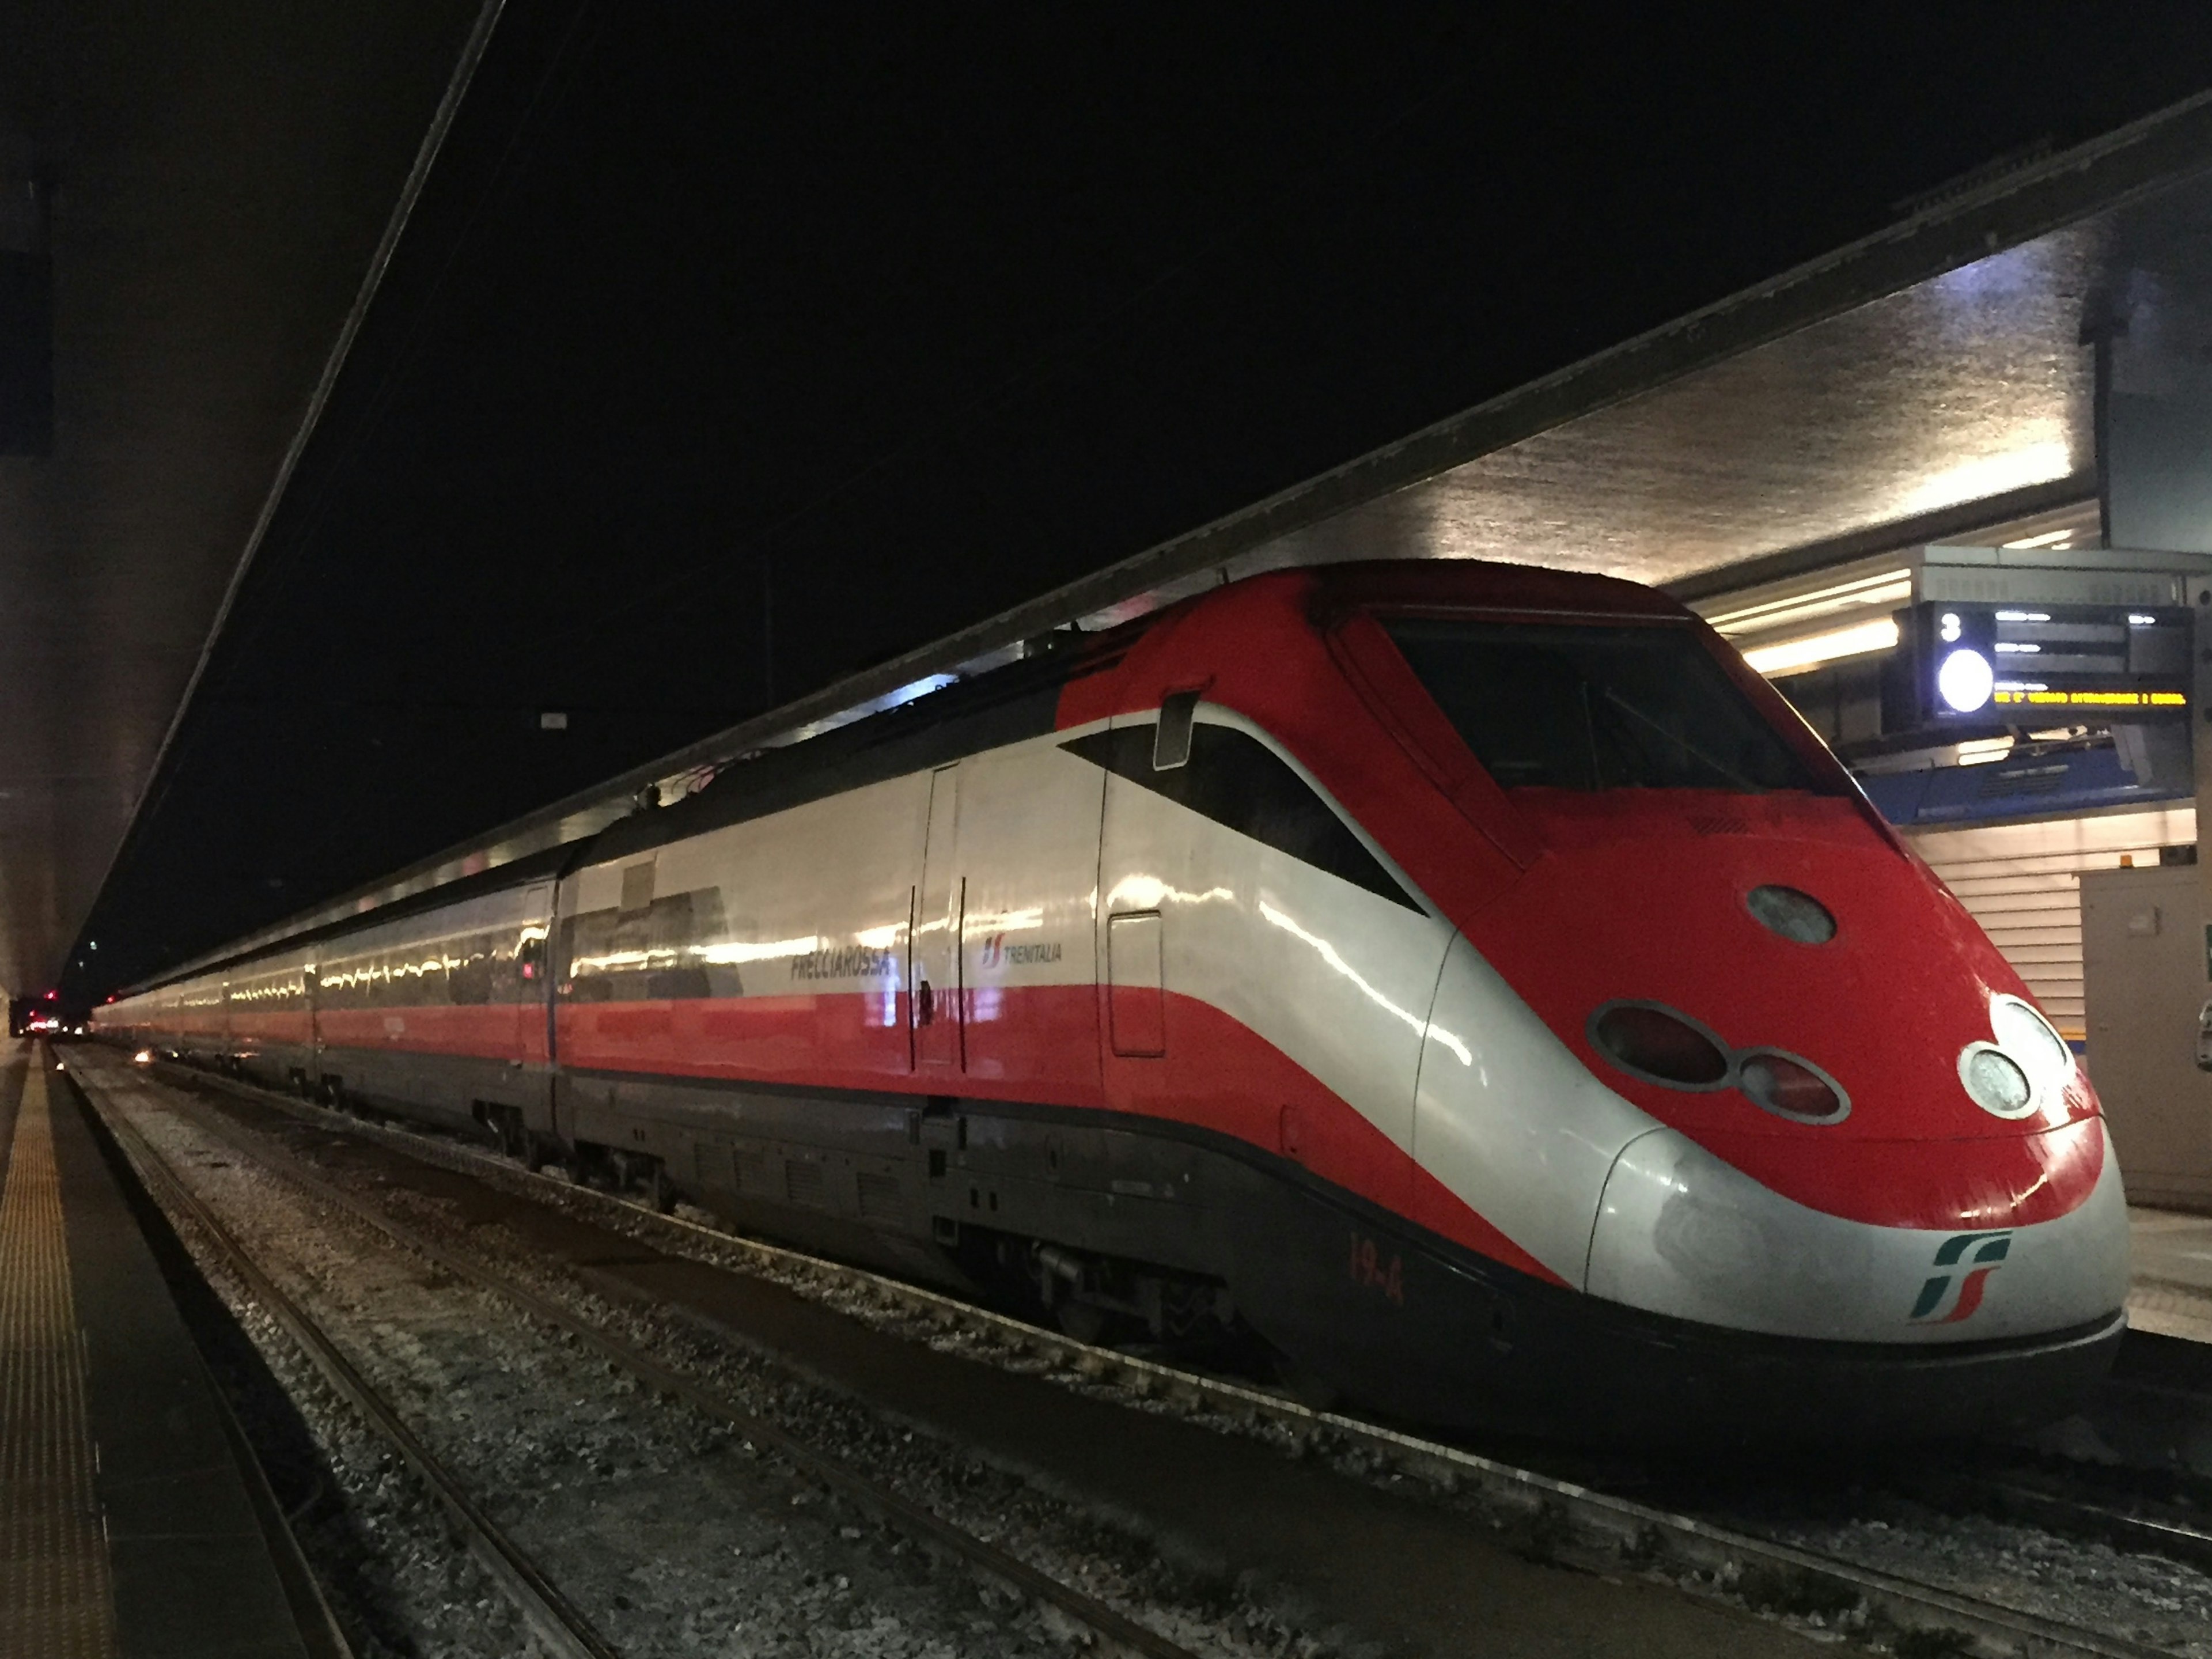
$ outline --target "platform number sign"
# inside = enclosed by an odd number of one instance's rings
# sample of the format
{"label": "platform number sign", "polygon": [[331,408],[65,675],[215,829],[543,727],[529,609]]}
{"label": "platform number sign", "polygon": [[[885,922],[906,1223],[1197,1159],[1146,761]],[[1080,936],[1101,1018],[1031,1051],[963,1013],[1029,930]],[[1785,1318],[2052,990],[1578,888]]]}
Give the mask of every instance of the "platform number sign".
{"label": "platform number sign", "polygon": [[2030,724],[2076,711],[2136,723],[2185,719],[2189,699],[2192,616],[2183,607],[2074,604],[2008,604],[1932,599],[1916,607],[1911,618],[1921,717],[1930,724]]}

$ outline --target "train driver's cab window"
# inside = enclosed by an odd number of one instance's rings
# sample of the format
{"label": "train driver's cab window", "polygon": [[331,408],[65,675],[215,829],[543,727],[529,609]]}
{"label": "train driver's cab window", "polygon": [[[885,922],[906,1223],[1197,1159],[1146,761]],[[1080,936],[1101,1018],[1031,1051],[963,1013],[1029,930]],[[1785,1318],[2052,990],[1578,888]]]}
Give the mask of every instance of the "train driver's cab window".
{"label": "train driver's cab window", "polygon": [[1672,624],[1547,624],[1419,617],[1385,619],[1384,626],[1414,673],[1495,781],[1505,789],[1537,787],[1588,792],[1626,788],[1698,789],[1750,793],[1796,790],[1826,795],[1849,793],[1841,769],[1815,769],[1775,731],[1688,627]]}
{"label": "train driver's cab window", "polygon": [[1236,727],[1194,720],[1195,696],[1164,712],[1176,729],[1148,724],[1099,732],[1064,743],[1064,749],[1237,832],[1410,908],[1419,908],[1350,828],[1293,768],[1258,738]]}

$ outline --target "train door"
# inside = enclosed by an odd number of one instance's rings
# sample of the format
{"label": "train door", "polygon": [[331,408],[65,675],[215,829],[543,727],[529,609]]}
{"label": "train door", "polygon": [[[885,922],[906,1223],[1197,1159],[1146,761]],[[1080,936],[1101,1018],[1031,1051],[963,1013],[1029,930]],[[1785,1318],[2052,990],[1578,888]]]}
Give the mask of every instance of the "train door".
{"label": "train door", "polygon": [[561,1139],[561,1056],[558,1040],[559,981],[568,968],[561,931],[563,898],[574,898],[574,886],[557,879],[532,893],[529,908],[539,929],[534,938],[526,926],[518,951],[526,1018],[525,1045],[542,1066],[543,1090],[532,1092],[525,1109],[525,1131],[554,1143]]}
{"label": "train door", "polygon": [[1094,1097],[1099,1084],[1097,983],[1098,947],[1095,900],[1103,774],[1097,765],[1048,741],[1009,745],[961,762],[958,862],[963,886],[961,971],[962,1066],[969,1085],[1022,1100],[1066,1101]]}
{"label": "train door", "polygon": [[315,958],[319,953],[311,947],[301,966],[303,1026],[301,1064],[302,1091],[312,1097],[319,1091],[321,1042],[319,1031],[320,975]]}
{"label": "train door", "polygon": [[932,776],[922,866],[911,945],[913,960],[909,1005],[917,1073],[956,1076],[964,1066],[962,940],[965,905],[965,883],[958,872],[957,846],[959,764],[938,769]]}
{"label": "train door", "polygon": [[522,1073],[522,1102],[526,1127],[546,1134],[551,1132],[551,1087],[552,1029],[548,967],[555,887],[548,882],[526,889],[520,902],[521,919],[514,950],[512,984],[515,1004],[509,1063]]}
{"label": "train door", "polygon": [[[1158,792],[1117,774],[1107,777],[1103,813],[1098,890],[1102,936],[1102,1060],[1108,1103],[1124,1109],[1159,1110],[1172,1105],[1174,1091],[1166,993],[1179,925],[1188,917],[1172,915],[1174,895],[1206,890],[1211,881],[1194,876],[1189,866],[1196,846],[1175,810],[1165,806]],[[1164,730],[1151,718],[1117,720],[1148,770],[1177,769],[1188,763],[1196,693],[1181,693],[1168,699]]]}

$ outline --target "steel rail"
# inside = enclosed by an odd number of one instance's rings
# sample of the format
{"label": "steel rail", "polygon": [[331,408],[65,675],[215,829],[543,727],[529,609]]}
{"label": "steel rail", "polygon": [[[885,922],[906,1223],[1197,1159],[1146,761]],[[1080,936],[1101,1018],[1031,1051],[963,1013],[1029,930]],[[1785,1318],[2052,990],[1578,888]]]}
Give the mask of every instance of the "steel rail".
{"label": "steel rail", "polygon": [[434,1492],[477,1557],[548,1651],[564,1659],[620,1659],[619,1654],[519,1546],[486,1514],[303,1307],[275,1283],[210,1209],[188,1188],[169,1163],[125,1117],[79,1082],[81,1090],[148,1185],[170,1200],[164,1207],[186,1216],[261,1308],[279,1323],[336,1391],[349,1401]]}
{"label": "steel rail", "polygon": [[2203,1570],[2212,1570],[2212,1532],[2184,1520],[2141,1514],[2106,1503],[2053,1492],[2014,1480],[1992,1483],[1989,1489],[2001,1502],[2033,1517],[2042,1516],[2117,1545],[2148,1553],[2160,1554]]}
{"label": "steel rail", "polygon": [[[1218,1378],[1102,1348],[893,1278],[658,1212],[622,1197],[530,1170],[503,1156],[407,1128],[374,1123],[229,1076],[161,1062],[173,1088],[188,1081],[274,1108],[307,1125],[386,1146],[455,1172],[499,1180],[604,1207],[625,1219],[867,1289],[948,1324],[964,1325],[1095,1379],[1121,1382],[1136,1395],[1171,1398],[1190,1407],[1270,1420],[1291,1430],[1303,1444],[1330,1437],[1356,1445],[1391,1469],[1447,1492],[1472,1489],[1507,1513],[1562,1522],[1604,1567],[1670,1565],[1710,1584],[1715,1595],[1846,1607],[1856,1601],[1891,1632],[1951,1644],[1941,1650],[2002,1659],[2039,1659],[2094,1654],[2102,1659],[2172,1659],[2166,1650],[1987,1601],[1723,1526]],[[359,1201],[331,1187],[331,1193],[359,1214]],[[270,1155],[224,1136],[244,1156]]]}
{"label": "steel rail", "polygon": [[465,1281],[508,1300],[531,1317],[564,1332],[656,1393],[678,1400],[763,1446],[933,1554],[952,1558],[994,1586],[1079,1624],[1095,1638],[1091,1651],[1132,1659],[1198,1659],[1191,1650],[865,1475],[848,1463],[749,1411],[726,1392],[673,1368],[536,1291],[447,1246],[343,1189],[265,1137],[219,1119],[194,1101],[183,1107],[184,1115],[205,1133],[325,1203],[364,1224],[398,1247],[419,1255]]}
{"label": "steel rail", "polygon": [[1906,1492],[1935,1507],[1952,1512],[1968,1510],[2003,1519],[2023,1518],[2035,1524],[2141,1553],[2160,1555],[2203,1571],[2212,1571],[2212,1532],[2200,1523],[2201,1516],[2163,1505],[2157,1513],[2119,1506],[2106,1492],[2087,1496],[2064,1489],[2063,1482],[2033,1472],[1996,1469],[1907,1484]]}

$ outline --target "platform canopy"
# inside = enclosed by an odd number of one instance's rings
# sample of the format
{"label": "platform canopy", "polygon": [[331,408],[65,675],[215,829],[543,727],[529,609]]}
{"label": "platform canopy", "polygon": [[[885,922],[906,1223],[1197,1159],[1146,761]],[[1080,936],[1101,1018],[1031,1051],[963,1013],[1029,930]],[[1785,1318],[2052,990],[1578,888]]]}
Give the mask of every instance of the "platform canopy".
{"label": "platform canopy", "polygon": [[0,9],[0,273],[48,291],[6,317],[5,436],[0,455],[0,988],[35,997],[54,983],[135,810],[276,479],[286,470],[334,362],[482,48],[486,16],[478,0],[329,0],[305,9],[264,0],[203,0],[169,8],[73,3]]}
{"label": "platform canopy", "polygon": [[[1816,210],[1882,167],[1829,155],[1747,161],[1730,188],[1802,189],[1802,199],[1735,202],[1662,173],[1660,209],[1620,146],[1675,138],[1596,86],[1551,144],[1564,172],[1538,178],[1471,119],[1419,26],[1359,64],[1323,40],[1278,76],[1279,108],[1204,135],[1241,160],[1203,178],[1177,144],[1218,112],[1200,92],[1249,42],[1224,24],[1183,74],[1136,37],[1085,40],[1085,90],[990,85],[988,40],[920,22],[866,64],[796,11],[741,40],[716,8],[645,16],[582,4],[340,6],[312,29],[268,0],[218,0],[152,33],[94,3],[45,83],[75,140],[0,149],[0,164],[55,179],[46,221],[0,232],[52,252],[56,404],[52,453],[0,459],[0,584],[13,623],[0,674],[0,986],[87,994],[144,980],[248,932],[347,910],[592,830],[658,786],[1016,654],[1039,634],[1136,614],[1228,575],[1351,556],[1492,556],[1613,572],[1699,594],[2094,501],[2098,330],[2205,287],[2212,139],[2212,66],[2139,41],[2128,74],[2074,100],[2136,119],[1941,181],[2034,129],[2006,98],[1933,179],[1917,151],[1882,175],[1935,194]],[[1090,212],[1145,167],[1173,223],[1119,246]],[[1120,135],[1088,151],[1049,124],[1071,110]],[[1668,76],[1699,74],[1721,48],[1677,39]],[[1314,89],[1346,87],[1346,115],[1318,138]],[[988,337],[1004,311],[1051,349]],[[929,94],[884,102],[885,63]],[[1696,95],[1746,86],[1756,52]],[[956,183],[973,162],[990,192],[980,209]],[[987,120],[978,88],[1028,102]],[[1896,96],[1937,95],[1907,63]],[[781,198],[803,155],[810,202]]]}
{"label": "platform canopy", "polygon": [[669,796],[737,755],[802,737],[1009,659],[1052,629],[1109,626],[1226,580],[1272,568],[1371,557],[1452,557],[1536,563],[1630,578],[1698,598],[2001,526],[2094,524],[2098,489],[2096,336],[2119,320],[2212,303],[2212,94],[2103,140],[1973,185],[1875,237],[1352,462],[1339,470],[571,798],[310,912],[328,920],[580,836],[635,810],[641,789]]}

